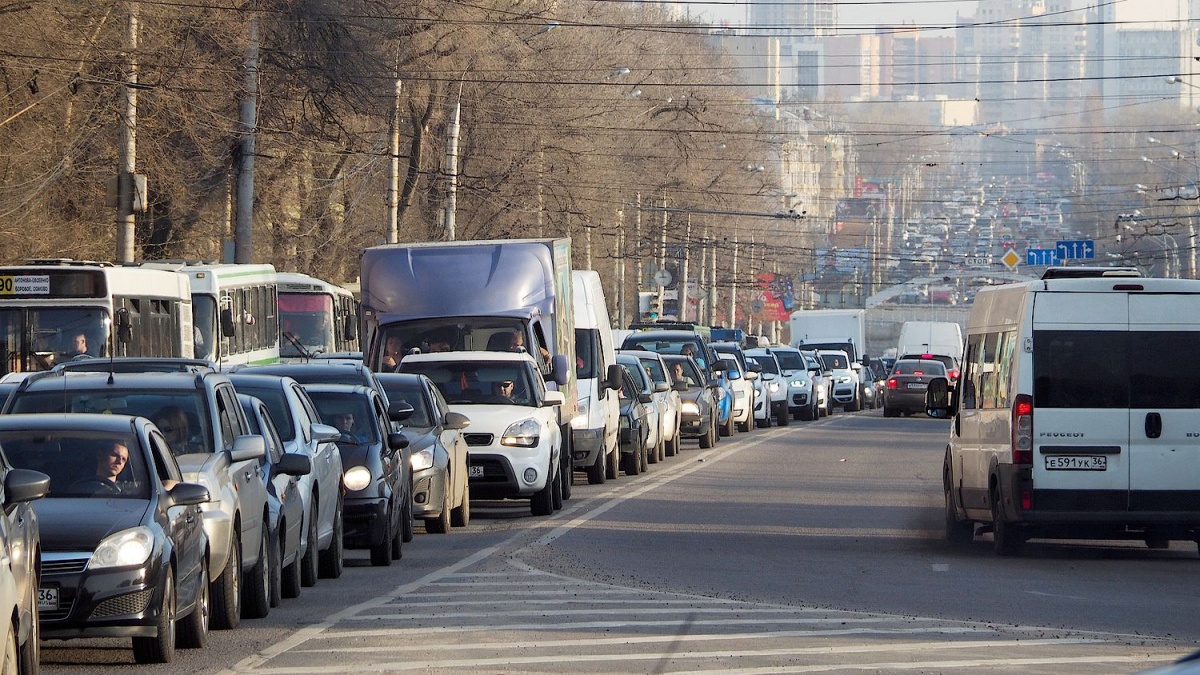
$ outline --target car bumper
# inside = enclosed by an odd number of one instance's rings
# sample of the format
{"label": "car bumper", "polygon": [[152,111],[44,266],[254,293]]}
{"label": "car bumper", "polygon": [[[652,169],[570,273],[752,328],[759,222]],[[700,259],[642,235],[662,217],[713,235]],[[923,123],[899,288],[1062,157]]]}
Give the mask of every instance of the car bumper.
{"label": "car bumper", "polygon": [[388,529],[387,517],[389,500],[385,497],[345,497],[343,509],[344,542],[347,547],[354,548],[370,547],[383,542],[386,537]]}
{"label": "car bumper", "polygon": [[[48,571],[54,569],[73,569],[72,564],[54,560],[53,554],[44,554],[43,571],[39,585],[43,588],[53,587],[59,590],[59,609],[44,609],[39,612],[41,637],[47,639],[63,639],[89,637],[155,637],[162,600],[163,576],[169,568],[163,566],[158,558],[153,558],[144,566],[133,569],[89,570],[58,572]],[[77,567],[82,567],[88,561],[85,556]]]}
{"label": "car bumper", "polygon": [[893,392],[889,391],[884,398],[885,407],[908,411],[924,412],[926,399],[924,390],[917,392]]}
{"label": "car bumper", "polygon": [[[547,473],[550,461],[545,452],[528,454],[524,452],[513,455],[496,452],[472,450],[469,456],[469,484],[472,499],[527,498],[545,487],[548,477]],[[531,482],[526,481],[524,475],[528,469],[536,470],[536,478]]]}
{"label": "car bumper", "polygon": [[597,429],[572,429],[571,435],[572,467],[579,469],[590,467],[595,463],[596,457],[604,450],[604,428]]}
{"label": "car bumper", "polygon": [[446,483],[447,474],[437,466],[413,473],[413,516],[418,519],[435,518],[441,516],[444,500],[444,494],[447,488]]}
{"label": "car bumper", "polygon": [[233,533],[233,521],[229,514],[220,509],[219,505],[214,503],[201,504],[203,529],[208,538],[210,549],[209,562],[212,578],[217,579],[224,571],[228,560]]}

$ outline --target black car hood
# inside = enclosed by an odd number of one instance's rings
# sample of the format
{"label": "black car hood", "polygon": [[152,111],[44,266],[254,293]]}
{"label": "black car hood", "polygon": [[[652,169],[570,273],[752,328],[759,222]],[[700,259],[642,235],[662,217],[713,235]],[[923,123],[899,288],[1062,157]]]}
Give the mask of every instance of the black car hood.
{"label": "black car hood", "polygon": [[428,447],[434,443],[438,435],[433,432],[439,428],[431,427],[403,427],[402,432],[409,441],[409,449],[410,453],[415,453]]}
{"label": "black car hood", "polygon": [[149,500],[136,499],[66,498],[43,498],[32,503],[38,518],[42,548],[46,551],[89,551],[95,549],[101,540],[110,534],[141,525],[151,504]]}

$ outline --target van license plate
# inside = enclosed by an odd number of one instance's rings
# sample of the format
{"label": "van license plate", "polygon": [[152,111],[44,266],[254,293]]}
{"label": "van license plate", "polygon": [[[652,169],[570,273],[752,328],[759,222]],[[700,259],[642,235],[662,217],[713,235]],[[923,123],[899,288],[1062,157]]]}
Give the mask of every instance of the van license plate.
{"label": "van license plate", "polygon": [[484,466],[469,466],[469,478],[480,478],[484,477]]}
{"label": "van license plate", "polygon": [[1050,470],[1069,470],[1104,471],[1107,467],[1107,456],[1046,456],[1045,461],[1045,469]]}
{"label": "van license plate", "polygon": [[59,588],[53,587],[43,587],[38,589],[38,595],[37,602],[39,610],[59,610]]}

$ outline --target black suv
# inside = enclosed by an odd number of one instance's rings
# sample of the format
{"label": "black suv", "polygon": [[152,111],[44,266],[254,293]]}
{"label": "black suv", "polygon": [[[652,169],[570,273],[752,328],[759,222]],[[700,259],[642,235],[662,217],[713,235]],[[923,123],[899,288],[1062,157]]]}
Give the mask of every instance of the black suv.
{"label": "black suv", "polygon": [[252,434],[232,384],[226,375],[201,368],[194,372],[117,373],[54,371],[36,374],[24,380],[6,401],[3,413],[103,413],[147,417],[162,431],[186,481],[206,486],[212,499],[202,504],[203,526],[210,542],[209,567],[212,575],[213,621],[217,628],[236,628],[243,613],[251,619],[268,614],[271,586],[280,569],[270,553],[275,550],[269,529],[268,494],[259,474],[266,462],[263,436]]}

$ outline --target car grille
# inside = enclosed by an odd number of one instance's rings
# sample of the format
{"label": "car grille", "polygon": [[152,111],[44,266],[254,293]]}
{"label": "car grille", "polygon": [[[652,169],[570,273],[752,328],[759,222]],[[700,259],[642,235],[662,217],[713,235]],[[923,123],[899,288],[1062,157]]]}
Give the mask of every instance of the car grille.
{"label": "car grille", "polygon": [[102,602],[93,610],[91,617],[96,619],[101,618],[139,614],[145,611],[151,599],[153,589],[149,589],[127,594],[109,599]]}
{"label": "car grille", "polygon": [[795,394],[792,398],[794,404],[799,405],[803,405],[807,403],[808,398],[807,394]]}
{"label": "car grille", "polygon": [[73,606],[73,600],[63,601],[60,600],[60,605],[58,610],[39,610],[38,615],[40,621],[59,621],[67,618],[71,611]]}
{"label": "car grille", "polygon": [[507,463],[498,458],[488,457],[473,457],[470,462],[473,467],[482,467],[484,474],[482,477],[475,477],[471,479],[476,482],[508,482],[510,479],[507,469]]}
{"label": "car grille", "polygon": [[79,558],[74,559],[48,560],[44,559],[41,564],[41,572],[43,575],[50,574],[71,574],[83,572],[86,568],[91,556]]}
{"label": "car grille", "polygon": [[468,446],[488,446],[492,444],[494,439],[494,435],[487,433],[468,433],[462,435]]}

